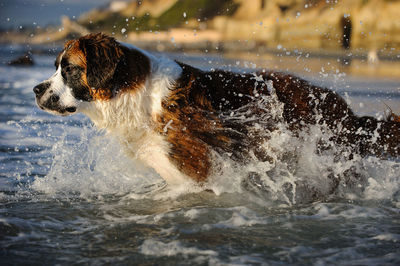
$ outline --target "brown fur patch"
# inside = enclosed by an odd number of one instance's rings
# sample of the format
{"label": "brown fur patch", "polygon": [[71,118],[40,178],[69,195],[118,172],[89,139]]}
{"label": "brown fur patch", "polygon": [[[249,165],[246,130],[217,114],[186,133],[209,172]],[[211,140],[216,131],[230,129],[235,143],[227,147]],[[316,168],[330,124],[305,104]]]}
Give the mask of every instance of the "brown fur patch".
{"label": "brown fur patch", "polygon": [[65,44],[65,45],[63,58],[67,59],[69,63],[83,68],[86,68],[87,64],[85,55],[79,46],[79,41],[73,40],[69,41]]}
{"label": "brown fur patch", "polygon": [[[224,151],[233,154],[237,157],[243,158],[244,149],[248,140],[245,127],[241,125],[228,125],[217,115],[222,111],[236,109],[252,100],[245,95],[253,94],[254,88],[264,91],[266,90],[265,84],[251,80],[251,76],[230,73],[222,71],[210,72],[204,72],[181,63],[183,73],[168,97],[162,101],[163,112],[159,118],[160,124],[157,131],[166,136],[167,140],[171,145],[170,158],[182,172],[199,182],[207,180],[212,163],[211,150]],[[222,87],[217,88],[214,83]]]}
{"label": "brown fur patch", "polygon": [[64,49],[58,56],[56,62],[57,67],[60,64],[61,56],[67,60],[71,64],[84,69],[81,78],[81,85],[87,89],[93,100],[109,100],[122,91],[132,91],[142,86],[150,72],[150,62],[148,58],[140,52],[120,45],[115,39],[101,33],[96,34],[90,34],[77,39],[66,42]]}
{"label": "brown fur patch", "polygon": [[90,34],[78,39],[80,49],[82,50],[86,57],[87,63],[86,73],[88,85],[98,90],[106,91],[107,92],[96,93],[100,99],[111,97],[124,90],[133,90],[143,85],[150,72],[150,62],[148,58],[139,51],[125,47],[120,44],[113,38],[100,33],[101,34]]}

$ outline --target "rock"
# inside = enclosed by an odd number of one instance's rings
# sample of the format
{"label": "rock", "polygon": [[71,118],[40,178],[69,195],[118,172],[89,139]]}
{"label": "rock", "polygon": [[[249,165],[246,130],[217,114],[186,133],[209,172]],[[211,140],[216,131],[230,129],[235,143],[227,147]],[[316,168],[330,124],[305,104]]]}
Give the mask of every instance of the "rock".
{"label": "rock", "polygon": [[8,64],[14,66],[33,66],[34,64],[33,58],[31,57],[30,53],[25,53],[25,54],[9,62]]}

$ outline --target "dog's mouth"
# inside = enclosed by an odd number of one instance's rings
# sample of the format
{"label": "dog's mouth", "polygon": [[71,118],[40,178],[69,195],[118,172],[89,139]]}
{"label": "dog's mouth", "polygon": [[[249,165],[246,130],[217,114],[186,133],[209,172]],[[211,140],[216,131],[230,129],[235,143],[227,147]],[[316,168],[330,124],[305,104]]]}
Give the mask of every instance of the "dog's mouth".
{"label": "dog's mouth", "polygon": [[65,107],[65,111],[69,113],[75,113],[77,109],[76,107],[67,107],[66,109]]}
{"label": "dog's mouth", "polygon": [[77,112],[77,107],[72,106],[68,107],[54,106],[45,106],[41,104],[38,103],[39,108],[47,112],[54,114],[66,116]]}

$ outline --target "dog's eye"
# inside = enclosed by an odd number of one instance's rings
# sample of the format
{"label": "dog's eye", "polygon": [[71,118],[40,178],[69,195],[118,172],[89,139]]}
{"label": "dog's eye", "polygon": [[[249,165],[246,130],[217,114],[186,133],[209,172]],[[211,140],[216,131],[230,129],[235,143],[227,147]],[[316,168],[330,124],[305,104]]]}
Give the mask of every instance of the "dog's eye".
{"label": "dog's eye", "polygon": [[73,69],[73,67],[69,65],[67,65],[64,69],[65,72],[68,73],[72,71]]}

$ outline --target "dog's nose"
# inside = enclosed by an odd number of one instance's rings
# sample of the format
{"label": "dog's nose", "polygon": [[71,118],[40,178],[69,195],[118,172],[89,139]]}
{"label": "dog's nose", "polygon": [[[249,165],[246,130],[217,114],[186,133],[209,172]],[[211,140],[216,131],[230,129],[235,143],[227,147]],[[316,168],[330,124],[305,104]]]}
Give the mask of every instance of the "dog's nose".
{"label": "dog's nose", "polygon": [[33,88],[34,93],[38,96],[44,93],[45,90],[49,88],[50,84],[51,83],[45,82],[39,84]]}

